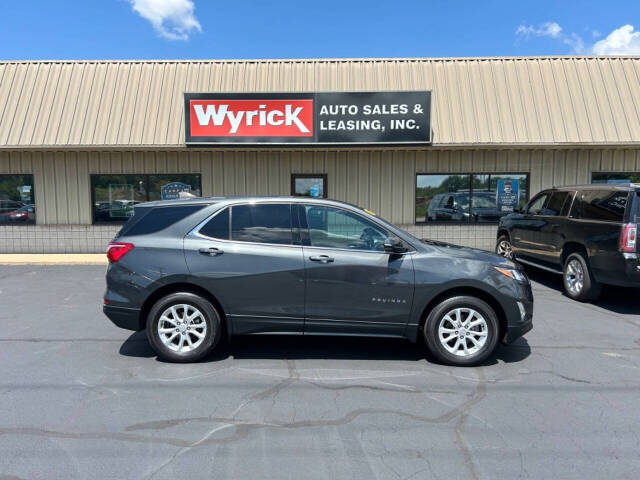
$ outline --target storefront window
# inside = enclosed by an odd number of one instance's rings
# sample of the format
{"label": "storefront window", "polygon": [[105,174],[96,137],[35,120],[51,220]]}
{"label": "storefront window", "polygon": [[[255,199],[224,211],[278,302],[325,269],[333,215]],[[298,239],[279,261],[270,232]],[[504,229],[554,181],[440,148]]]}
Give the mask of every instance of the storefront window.
{"label": "storefront window", "polygon": [[528,174],[418,174],[416,182],[416,223],[431,222],[497,222],[501,216],[523,207],[528,198]]}
{"label": "storefront window", "polygon": [[23,224],[31,224],[35,223],[35,209],[34,190],[33,175],[0,175],[0,224],[10,224],[14,225]]}
{"label": "storefront window", "polygon": [[93,217],[95,222],[125,222],[133,213],[134,204],[148,201],[173,199],[180,198],[182,191],[196,196],[201,196],[201,176],[196,174],[128,175],[110,175],[92,175]]}
{"label": "storefront window", "polygon": [[292,174],[291,179],[291,196],[303,196],[315,198],[327,198],[327,174]]}
{"label": "storefront window", "polygon": [[592,173],[592,184],[607,183],[640,183],[640,172],[617,172],[613,173]]}

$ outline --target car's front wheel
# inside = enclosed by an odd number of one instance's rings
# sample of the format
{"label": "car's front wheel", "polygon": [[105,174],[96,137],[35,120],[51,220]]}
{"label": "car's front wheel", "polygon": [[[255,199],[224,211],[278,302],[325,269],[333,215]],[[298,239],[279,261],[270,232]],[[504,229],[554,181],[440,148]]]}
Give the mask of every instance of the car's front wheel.
{"label": "car's front wheel", "polygon": [[446,299],[436,306],[429,314],[425,322],[423,331],[427,347],[432,355],[444,363],[460,366],[471,366],[482,362],[493,352],[497,343],[499,332],[499,326],[497,317],[493,309],[485,302],[476,297],[468,296],[457,296]]}
{"label": "car's front wheel", "polygon": [[602,288],[601,284],[594,279],[586,259],[582,253],[576,252],[569,255],[565,262],[563,272],[563,282],[566,294],[573,299],[580,301],[588,301],[597,299],[600,295]]}
{"label": "car's front wheel", "polygon": [[195,362],[208,355],[214,349],[220,338],[221,322],[220,317],[214,306],[208,300],[190,292],[182,292],[168,295],[157,301],[151,309],[147,318],[147,336],[156,353],[163,359],[174,362]]}
{"label": "car's front wheel", "polygon": [[496,247],[495,251],[497,254],[509,259],[513,259],[513,250],[510,241],[509,237],[507,235],[503,235],[498,238],[496,243]]}

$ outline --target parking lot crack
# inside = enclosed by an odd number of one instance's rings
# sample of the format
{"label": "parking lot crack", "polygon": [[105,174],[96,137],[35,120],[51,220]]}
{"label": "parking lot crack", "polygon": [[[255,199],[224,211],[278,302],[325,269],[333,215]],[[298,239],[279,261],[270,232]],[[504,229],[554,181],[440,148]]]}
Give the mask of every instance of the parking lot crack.
{"label": "parking lot crack", "polygon": [[475,480],[479,478],[478,473],[473,458],[473,451],[471,446],[467,441],[464,435],[464,427],[472,407],[486,397],[486,378],[483,369],[481,368],[477,370],[479,379],[477,386],[470,396],[470,398],[459,410],[458,420],[455,427],[455,442],[463,457],[464,463],[469,473],[469,477]]}

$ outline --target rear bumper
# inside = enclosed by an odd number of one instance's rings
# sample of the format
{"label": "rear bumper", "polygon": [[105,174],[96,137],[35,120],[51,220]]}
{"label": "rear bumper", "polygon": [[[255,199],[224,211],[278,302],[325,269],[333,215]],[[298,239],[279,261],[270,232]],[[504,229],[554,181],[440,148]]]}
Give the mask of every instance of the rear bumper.
{"label": "rear bumper", "polygon": [[597,270],[595,267],[593,272],[596,280],[602,283],[612,285],[623,287],[631,287],[640,288],[640,258],[638,253],[618,253],[607,258],[608,263],[599,262]]}
{"label": "rear bumper", "polygon": [[140,318],[140,310],[136,309],[107,305],[103,305],[103,313],[117,326],[124,329],[138,331],[146,328]]}
{"label": "rear bumper", "polygon": [[625,270],[626,278],[624,279],[626,284],[623,286],[636,287],[640,287],[640,260],[637,253],[630,254],[623,254],[625,258]]}

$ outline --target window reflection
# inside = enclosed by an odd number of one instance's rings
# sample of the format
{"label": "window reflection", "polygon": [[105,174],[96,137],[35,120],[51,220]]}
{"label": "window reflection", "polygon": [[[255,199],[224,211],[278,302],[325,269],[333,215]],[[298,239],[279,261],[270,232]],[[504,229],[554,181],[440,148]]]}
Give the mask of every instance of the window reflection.
{"label": "window reflection", "polygon": [[147,201],[175,199],[186,193],[197,196],[201,196],[200,175],[188,174],[138,175],[134,174],[116,175],[110,174],[106,175],[92,175],[92,187],[94,222],[124,222],[133,215],[133,209],[136,204]]}
{"label": "window reflection", "polygon": [[327,178],[326,174],[292,174],[292,178],[291,195],[296,196],[303,196],[315,198],[327,198],[327,186],[326,188]]}
{"label": "window reflection", "polygon": [[525,206],[528,196],[527,188],[528,180],[528,174],[419,174],[416,180],[416,223],[427,222],[496,222],[503,216]]}
{"label": "window reflection", "polygon": [[416,193],[416,222],[437,221],[467,221],[469,214],[469,199],[470,175],[441,175],[418,175]]}
{"label": "window reflection", "polygon": [[34,192],[33,175],[0,175],[0,224],[31,224],[35,223],[35,207]]}

